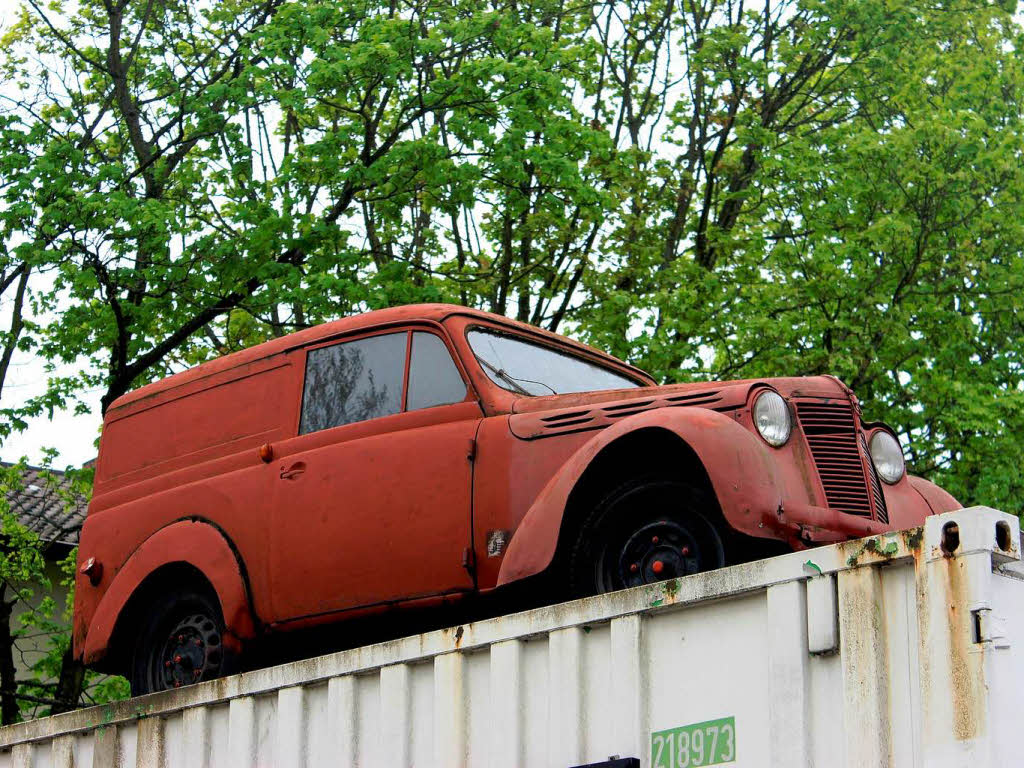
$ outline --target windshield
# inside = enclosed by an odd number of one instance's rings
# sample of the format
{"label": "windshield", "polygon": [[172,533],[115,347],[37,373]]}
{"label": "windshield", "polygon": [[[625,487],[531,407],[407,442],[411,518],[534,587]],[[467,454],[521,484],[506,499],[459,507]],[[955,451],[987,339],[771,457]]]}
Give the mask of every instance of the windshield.
{"label": "windshield", "polygon": [[477,359],[492,381],[503,388],[524,395],[535,396],[640,387],[638,382],[610,370],[571,355],[506,334],[489,330],[473,329],[466,336]]}

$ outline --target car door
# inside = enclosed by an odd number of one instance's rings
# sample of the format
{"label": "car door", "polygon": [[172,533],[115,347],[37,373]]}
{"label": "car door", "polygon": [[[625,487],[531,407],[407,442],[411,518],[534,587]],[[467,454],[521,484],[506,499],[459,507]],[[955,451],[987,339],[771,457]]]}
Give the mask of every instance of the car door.
{"label": "car door", "polygon": [[465,568],[471,539],[472,463],[468,453],[483,413],[440,331],[426,328],[379,333],[303,350],[305,378],[297,436],[275,446],[276,489],[271,542],[271,592],[276,622],[404,599],[473,589],[472,574]]}

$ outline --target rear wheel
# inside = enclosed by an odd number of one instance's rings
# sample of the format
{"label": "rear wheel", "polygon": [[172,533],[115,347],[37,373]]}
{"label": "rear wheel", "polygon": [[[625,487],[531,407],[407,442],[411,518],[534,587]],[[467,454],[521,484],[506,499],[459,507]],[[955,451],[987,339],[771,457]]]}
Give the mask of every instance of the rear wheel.
{"label": "rear wheel", "polygon": [[133,654],[130,680],[132,692],[135,696],[153,692],[172,689],[222,676],[230,672],[234,658],[223,646],[224,624],[218,601],[203,591],[189,591],[165,595],[156,600],[142,621]]}
{"label": "rear wheel", "polygon": [[724,549],[720,535],[710,520],[715,508],[705,494],[687,484],[672,480],[648,479],[633,481],[608,494],[594,509],[580,528],[570,555],[570,578],[572,591],[578,596],[597,594],[683,576],[720,567],[725,563]]}

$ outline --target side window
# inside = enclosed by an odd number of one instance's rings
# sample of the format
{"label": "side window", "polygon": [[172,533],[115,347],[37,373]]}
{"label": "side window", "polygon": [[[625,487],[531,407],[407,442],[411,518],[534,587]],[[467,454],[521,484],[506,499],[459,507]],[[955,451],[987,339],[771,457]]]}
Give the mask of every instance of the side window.
{"label": "side window", "polygon": [[454,363],[446,346],[440,338],[432,333],[418,332],[413,334],[407,401],[407,411],[460,402],[466,398],[467,387]]}
{"label": "side window", "polygon": [[303,434],[401,412],[407,333],[401,332],[361,339],[312,350],[308,352],[299,433]]}

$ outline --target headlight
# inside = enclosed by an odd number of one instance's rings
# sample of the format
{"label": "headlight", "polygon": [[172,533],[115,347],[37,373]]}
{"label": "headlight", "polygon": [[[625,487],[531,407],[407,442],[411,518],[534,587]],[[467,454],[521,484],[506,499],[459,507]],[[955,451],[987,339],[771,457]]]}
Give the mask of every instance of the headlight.
{"label": "headlight", "polygon": [[904,476],[905,466],[902,450],[896,438],[887,431],[878,431],[872,436],[869,447],[872,460],[878,474],[883,481],[890,484],[896,483]]}
{"label": "headlight", "polygon": [[753,410],[753,418],[758,431],[764,440],[769,444],[775,447],[783,446],[789,439],[791,432],[791,422],[789,410],[783,398],[774,391],[766,390],[757,397]]}

